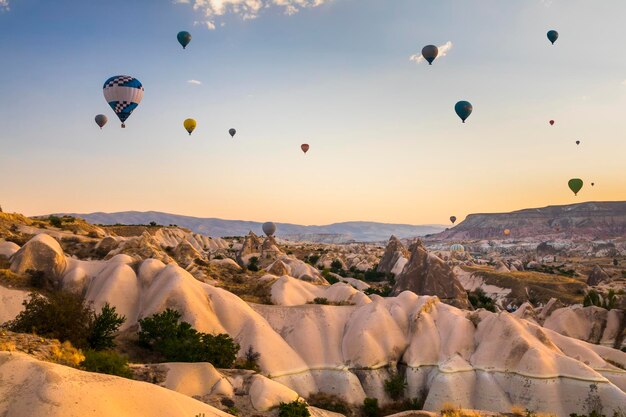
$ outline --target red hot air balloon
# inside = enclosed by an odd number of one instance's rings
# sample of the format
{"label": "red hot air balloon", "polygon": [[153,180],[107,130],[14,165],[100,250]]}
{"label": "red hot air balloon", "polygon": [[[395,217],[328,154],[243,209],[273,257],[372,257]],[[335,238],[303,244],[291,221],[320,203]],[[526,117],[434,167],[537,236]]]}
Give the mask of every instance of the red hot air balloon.
{"label": "red hot air balloon", "polygon": [[307,143],[301,145],[301,150],[306,154],[308,151],[310,147]]}
{"label": "red hot air balloon", "polygon": [[551,126],[554,125],[555,121],[554,120],[550,120],[549,123]]}

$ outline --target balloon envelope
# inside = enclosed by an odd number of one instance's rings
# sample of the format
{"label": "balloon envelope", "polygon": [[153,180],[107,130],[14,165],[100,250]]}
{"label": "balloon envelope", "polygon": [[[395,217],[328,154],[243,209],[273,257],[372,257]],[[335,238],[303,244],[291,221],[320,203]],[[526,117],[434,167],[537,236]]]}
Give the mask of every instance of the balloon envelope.
{"label": "balloon envelope", "polygon": [[232,136],[230,137],[234,137],[236,133],[236,130],[234,128],[230,128],[232,129],[229,129],[229,134]]}
{"label": "balloon envelope", "polygon": [[102,127],[106,124],[108,120],[107,116],[102,114],[99,114],[95,116],[95,121],[98,126],[102,129]]}
{"label": "balloon envelope", "polygon": [[450,246],[450,251],[455,252],[464,252],[465,250],[464,246],[460,244],[454,244]]}
{"label": "balloon envelope", "polygon": [[182,31],[177,34],[178,43],[179,42],[183,48],[184,50],[186,47],[190,42],[192,38],[191,34],[186,31]]}
{"label": "balloon envelope", "polygon": [[505,229],[503,232],[505,236],[506,236],[510,235],[511,231],[509,229]]}
{"label": "balloon envelope", "polygon": [[121,75],[111,77],[104,83],[103,92],[105,99],[122,123],[122,127],[126,127],[124,123],[126,120],[138,106],[142,99],[144,94],[144,89],[140,81],[131,76]]}
{"label": "balloon envelope", "polygon": [[453,225],[456,221],[457,220],[456,216],[452,216],[451,215],[450,220]]}
{"label": "balloon envelope", "polygon": [[429,65],[432,65],[432,63],[438,55],[438,48],[434,45],[428,45],[422,48],[422,55],[426,61],[428,61]]}
{"label": "balloon envelope", "polygon": [[576,144],[579,145],[580,143],[579,139],[578,141],[577,139]]}
{"label": "balloon envelope", "polygon": [[460,117],[464,124],[466,119],[470,116],[473,110],[473,108],[472,104],[467,101],[458,101],[455,106],[455,110],[456,114]]}
{"label": "balloon envelope", "polygon": [[583,188],[583,184],[584,184],[582,180],[577,178],[573,178],[575,179],[571,179],[568,181],[568,185],[572,192],[576,195]]}
{"label": "balloon envelope", "polygon": [[301,145],[301,149],[305,154],[307,153],[309,149],[309,145],[307,144],[303,144]]}
{"label": "balloon envelope", "polygon": [[183,122],[184,127],[189,134],[190,136],[195,129],[197,124],[195,120],[190,118],[188,118]]}
{"label": "balloon envelope", "polygon": [[549,121],[550,125],[554,125],[555,121],[553,120],[551,120]]}
{"label": "balloon envelope", "polygon": [[276,225],[272,222],[267,222],[262,225],[262,229],[264,233],[268,236],[273,236],[276,231]]}
{"label": "balloon envelope", "polygon": [[551,30],[547,32],[547,36],[551,43],[554,44],[558,38],[559,36],[558,32],[554,30]]}

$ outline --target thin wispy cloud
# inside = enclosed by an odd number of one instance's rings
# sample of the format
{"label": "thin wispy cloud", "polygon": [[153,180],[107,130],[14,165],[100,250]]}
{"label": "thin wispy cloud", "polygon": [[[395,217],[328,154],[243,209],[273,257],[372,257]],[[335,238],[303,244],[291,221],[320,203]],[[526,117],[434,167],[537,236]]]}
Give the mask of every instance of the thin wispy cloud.
{"label": "thin wispy cloud", "polygon": [[[446,56],[448,52],[452,49],[453,45],[454,44],[450,41],[449,41],[444,44],[439,46],[437,46],[438,50],[438,54],[437,59],[439,59]],[[426,60],[422,57],[421,52],[418,54],[410,55],[409,60],[419,64],[425,61]]]}
{"label": "thin wispy cloud", "polygon": [[9,4],[9,0],[0,0],[0,11],[6,11],[10,10]]}
{"label": "thin wispy cloud", "polygon": [[194,24],[202,24],[206,25],[208,29],[213,30],[216,26],[215,22],[220,16],[231,15],[237,16],[244,20],[256,19],[263,9],[277,8],[282,9],[285,14],[292,15],[303,9],[317,7],[322,5],[332,0],[172,0],[177,4],[191,4],[194,10],[201,12],[205,20],[194,22]]}
{"label": "thin wispy cloud", "polygon": [[187,81],[188,84],[197,85],[201,85],[202,83],[201,81],[193,79]]}

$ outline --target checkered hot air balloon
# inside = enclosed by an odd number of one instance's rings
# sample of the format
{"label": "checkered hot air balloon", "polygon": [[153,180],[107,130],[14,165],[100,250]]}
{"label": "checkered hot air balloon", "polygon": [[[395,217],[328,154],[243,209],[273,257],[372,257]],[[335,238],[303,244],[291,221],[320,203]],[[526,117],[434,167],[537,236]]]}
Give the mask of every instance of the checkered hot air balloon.
{"label": "checkered hot air balloon", "polygon": [[131,76],[121,75],[110,77],[104,84],[103,89],[104,96],[109,105],[114,111],[122,123],[121,127],[124,128],[126,120],[140,103],[144,94],[144,89],[140,81]]}

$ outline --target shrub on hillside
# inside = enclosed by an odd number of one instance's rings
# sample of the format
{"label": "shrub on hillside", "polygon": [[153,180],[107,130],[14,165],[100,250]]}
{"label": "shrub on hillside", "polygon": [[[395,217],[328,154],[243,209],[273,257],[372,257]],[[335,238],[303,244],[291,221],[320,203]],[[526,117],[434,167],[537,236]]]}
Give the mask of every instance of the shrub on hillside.
{"label": "shrub on hillside", "polygon": [[476,309],[483,308],[489,311],[494,312],[498,311],[494,300],[486,294],[482,288],[477,288],[473,291],[467,291],[468,298],[472,306]]}
{"label": "shrub on hillside", "polygon": [[399,373],[395,373],[390,376],[390,378],[384,381],[384,389],[391,399],[395,401],[402,397],[407,386],[407,384],[403,376]]}
{"label": "shrub on hillside", "polygon": [[115,335],[119,328],[125,321],[125,317],[117,314],[115,307],[105,303],[99,314],[94,314],[87,339],[88,344],[91,349],[98,350],[111,349],[115,347],[114,339]]}
{"label": "shrub on hillside", "polygon": [[365,417],[378,417],[380,413],[380,409],[378,405],[378,400],[375,398],[365,398],[362,408],[362,412]]}
{"label": "shrub on hillside", "polygon": [[127,359],[123,356],[113,351],[105,351],[85,350],[85,359],[80,365],[85,371],[114,375],[127,378],[132,378],[132,373],[128,365]]}
{"label": "shrub on hillside", "polygon": [[285,403],[281,402],[279,406],[279,417],[309,417],[310,415],[307,405],[304,401],[296,400],[289,403]]}
{"label": "shrub on hillside", "polygon": [[91,347],[97,349],[103,346],[113,347],[113,336],[125,319],[117,315],[114,308],[106,304],[100,314],[96,314],[82,299],[79,295],[63,292],[56,292],[51,294],[46,298],[36,293],[31,293],[29,300],[23,302],[24,309],[9,325],[10,330],[23,333],[33,333],[46,337],[70,342],[75,346],[81,348]]}
{"label": "shrub on hillside", "polygon": [[258,261],[259,261],[258,257],[251,257],[249,260],[247,267],[247,269],[254,272],[259,271]]}
{"label": "shrub on hillside", "polygon": [[180,320],[182,316],[179,312],[171,309],[165,311],[139,321],[141,328],[139,335],[139,342],[144,346],[161,354],[166,361],[181,362],[209,362],[219,368],[228,368],[232,367],[240,347],[226,334],[211,335],[196,331],[189,323]]}

